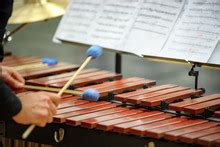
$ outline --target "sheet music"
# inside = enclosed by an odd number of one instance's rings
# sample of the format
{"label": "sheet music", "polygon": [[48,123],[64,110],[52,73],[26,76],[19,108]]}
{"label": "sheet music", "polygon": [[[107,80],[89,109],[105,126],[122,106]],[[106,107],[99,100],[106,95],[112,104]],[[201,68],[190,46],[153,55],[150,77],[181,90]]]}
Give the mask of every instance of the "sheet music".
{"label": "sheet music", "polygon": [[218,38],[220,31],[220,0],[190,0],[187,8],[179,22],[176,26],[172,34],[165,47],[161,52],[159,56],[174,58],[200,62],[206,63],[209,59],[218,42]]}
{"label": "sheet music", "polygon": [[57,30],[55,37],[62,40],[78,42],[88,44],[97,44],[103,47],[120,50],[124,40],[124,37],[131,26],[134,19],[133,18],[137,11],[140,4],[139,0],[113,0],[109,1],[105,0],[97,0],[93,1],[87,0],[72,0],[69,5],[67,10],[67,14],[63,17],[61,22]]}
{"label": "sheet music", "polygon": [[54,38],[56,41],[56,39],[87,44],[96,44],[105,48],[128,52],[140,55],[147,55],[180,59],[205,63],[210,62],[210,63],[219,62],[219,60],[215,54],[220,55],[219,46],[216,48],[219,36],[220,36],[220,0],[189,0],[186,6],[186,0],[113,0],[109,1],[105,0],[71,0],[68,6],[67,10],[60,23]]}
{"label": "sheet music", "polygon": [[123,46],[122,46],[125,36],[130,28],[134,20],[134,18],[136,14],[141,3],[140,2],[142,1],[138,0],[113,0],[109,1],[105,0],[102,11],[99,14],[93,26],[92,30],[90,34],[90,38],[89,43],[92,44],[98,44],[104,47],[112,49],[123,50]]}
{"label": "sheet music", "polygon": [[100,12],[102,8],[103,2],[103,0],[92,0],[94,1],[88,0],[71,0],[69,4],[66,13],[63,17],[60,23],[56,33],[55,38],[67,41],[72,41],[82,43],[87,43],[89,38],[89,32],[90,34],[92,27],[93,29],[93,23],[96,18]]}
{"label": "sheet music", "polygon": [[138,14],[132,27],[129,33],[127,40],[125,44],[125,50],[129,50],[131,52],[137,52],[144,55],[156,55],[158,52],[163,46],[168,37],[170,32],[174,25],[184,5],[185,0],[143,0],[143,2],[140,7]]}
{"label": "sheet music", "polygon": [[97,0],[93,1],[85,0],[71,0],[67,12],[63,18],[59,26],[55,37],[62,40],[71,41],[88,44],[97,44],[103,47],[134,53],[144,54],[148,51],[152,52],[157,52],[156,50],[160,50],[167,38],[169,33],[175,22],[184,4],[184,0],[113,0],[109,1],[105,0]]}

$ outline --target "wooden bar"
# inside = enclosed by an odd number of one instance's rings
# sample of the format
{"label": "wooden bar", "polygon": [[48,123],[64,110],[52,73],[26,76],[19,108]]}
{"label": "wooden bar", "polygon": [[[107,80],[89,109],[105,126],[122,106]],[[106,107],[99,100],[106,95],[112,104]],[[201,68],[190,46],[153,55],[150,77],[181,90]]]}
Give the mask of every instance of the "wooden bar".
{"label": "wooden bar", "polygon": [[173,141],[177,141],[179,139],[178,136],[189,133],[203,130],[219,125],[218,123],[212,122],[205,122],[207,123],[200,124],[193,126],[188,127],[176,130],[165,133],[164,136],[165,139]]}
{"label": "wooden bar", "polygon": [[116,95],[115,98],[115,100],[127,102],[126,101],[127,98],[136,96],[141,95],[148,93],[149,93],[162,90],[171,88],[176,87],[178,86],[176,85],[168,84],[166,85],[156,86],[145,89],[142,89],[135,91],[125,93]]}
{"label": "wooden bar", "polygon": [[190,90],[186,90],[178,92],[165,95],[152,98],[147,99],[145,100],[141,100],[141,101],[140,105],[147,106],[151,107],[160,105],[162,101],[168,103],[170,103],[176,100],[188,98],[194,95],[201,95],[203,92],[201,90],[197,90],[189,89]]}
{"label": "wooden bar", "polygon": [[83,88],[79,88],[77,89],[83,91],[91,88],[93,88],[98,89],[112,86],[119,85],[126,83],[133,82],[142,81],[146,79],[135,77],[131,77],[129,78],[128,78],[116,81],[101,83],[103,84],[98,84],[90,86],[82,87]]}
{"label": "wooden bar", "polygon": [[90,101],[82,100],[70,100],[66,102],[64,102],[58,105],[58,109],[61,109],[71,107],[80,105],[84,104],[88,104],[89,102]]}
{"label": "wooden bar", "polygon": [[146,80],[142,80],[144,81],[131,82],[123,84],[111,86],[111,87],[100,88],[97,90],[101,93],[99,94],[104,97],[104,96],[108,96],[109,93],[114,94],[118,94],[128,90],[135,90],[141,88],[142,88],[146,85],[154,85],[155,83],[151,81]]}
{"label": "wooden bar", "polygon": [[[107,76],[105,75],[109,75],[113,76],[113,73],[102,71],[93,71],[95,72],[83,73],[83,72],[77,77],[76,78],[74,82],[78,80],[79,82],[79,80],[83,80],[85,79],[86,81],[86,78],[99,78],[99,77],[104,75]],[[64,78],[57,79],[51,80],[48,82],[47,81],[47,85],[50,85],[56,87],[63,87],[68,80],[73,74],[69,76]],[[87,80],[88,82],[88,79]]]}
{"label": "wooden bar", "polygon": [[197,104],[203,102],[209,101],[211,100],[218,99],[220,98],[220,94],[212,94],[214,95],[210,95],[194,99],[190,100],[186,100],[181,102],[174,103],[169,105],[169,109],[177,111],[183,111],[183,108],[191,105]]}
{"label": "wooden bar", "polygon": [[147,134],[147,130],[153,129],[156,128],[165,126],[178,123],[185,121],[187,120],[183,118],[169,118],[171,119],[161,120],[163,121],[158,121],[153,123],[142,125],[129,128],[128,132],[131,134],[137,135],[140,136],[146,136]]}
{"label": "wooden bar", "polygon": [[193,114],[200,114],[204,112],[207,107],[209,110],[213,110],[219,108],[220,106],[220,99],[216,99],[216,100],[209,101],[193,105],[191,105],[183,108],[185,109],[182,111],[187,112]]}
{"label": "wooden bar", "polygon": [[[63,80],[63,79],[71,77],[75,72],[74,70],[73,72],[63,73],[56,75],[52,75],[48,76],[35,79],[32,79],[25,81],[29,84],[36,85],[47,86],[51,84],[57,83],[58,82],[62,82]],[[83,74],[93,72],[98,71],[98,69],[87,69],[85,70],[84,70],[80,73]]]}
{"label": "wooden bar", "polygon": [[24,71],[20,73],[23,77],[27,79],[41,77],[39,76],[44,76],[52,74],[56,74],[64,72],[72,71],[78,68],[78,66],[74,65],[67,65],[59,63],[59,64],[51,66],[48,66],[46,69],[45,67],[43,71],[43,69],[39,69],[34,71],[29,71],[31,70]]}
{"label": "wooden bar", "polygon": [[111,114],[122,112],[128,110],[127,108],[119,107],[115,107],[117,108],[113,108],[100,111],[92,113],[82,115],[78,116],[71,117],[67,118],[66,122],[69,124],[71,123],[72,125],[76,126],[80,125],[82,121],[86,119],[93,118],[97,117],[104,116]]}
{"label": "wooden bar", "polygon": [[190,133],[189,133],[182,135],[179,136],[179,140],[183,142],[192,144],[195,143],[196,139],[200,137],[206,136],[211,134],[220,133],[220,126],[215,126],[217,127],[213,127],[203,130]]}
{"label": "wooden bar", "polygon": [[11,66],[11,67],[16,66],[22,65],[25,64],[33,63],[37,62],[41,62],[41,59],[36,57],[30,56],[11,56],[8,58],[4,58],[3,62],[0,63],[0,65]]}
{"label": "wooden bar", "polygon": [[14,61],[8,62],[4,63],[6,62],[0,63],[0,64],[4,66],[15,67],[23,66],[26,65],[30,64],[43,63],[40,61],[42,60],[37,58],[33,58],[31,59],[26,59],[20,60],[16,62]]}
{"label": "wooden bar", "polygon": [[113,129],[114,125],[122,123],[124,123],[132,121],[143,118],[145,118],[161,114],[164,112],[154,111],[148,111],[150,112],[145,112],[138,114],[125,117],[120,118],[107,121],[101,122],[97,124],[96,129],[105,130],[103,131],[108,131]]}
{"label": "wooden bar", "polygon": [[196,138],[196,143],[202,145],[206,146],[210,146],[213,145],[216,140],[220,139],[220,133],[216,133],[214,134],[213,134],[201,137],[197,139]]}
{"label": "wooden bar", "polygon": [[70,112],[67,112],[63,114],[58,114],[53,117],[54,122],[61,123],[65,122],[66,120],[66,118],[75,116],[80,115],[86,114],[94,112],[103,110],[111,108],[117,107],[117,104],[105,103],[103,103],[101,104],[93,106],[95,105],[91,105],[91,107],[88,107],[84,109],[79,109],[75,111],[71,111],[70,109]]}
{"label": "wooden bar", "polygon": [[189,89],[190,88],[184,87],[175,87],[173,88],[167,89],[154,92],[149,93],[142,95],[131,97],[126,99],[126,102],[136,104],[140,104],[141,100],[143,100],[159,96],[161,96],[177,92],[182,91]]}
{"label": "wooden bar", "polygon": [[147,131],[147,133],[148,131],[147,136],[154,138],[157,138],[158,139],[163,137],[165,133],[171,131],[187,127],[192,126],[199,124],[201,124],[207,122],[207,120],[197,119],[193,119],[195,120],[189,120],[179,123],[166,126],[153,129]]}
{"label": "wooden bar", "polygon": [[134,121],[123,123],[116,125],[114,125],[113,130],[114,132],[123,133],[127,133],[129,129],[129,128],[142,125],[147,124],[158,121],[168,119],[166,118],[171,118],[173,115],[172,114],[165,113],[158,115],[154,116],[141,119],[134,120]]}
{"label": "wooden bar", "polygon": [[81,124],[82,127],[91,128],[89,129],[95,128],[97,124],[104,121],[116,119],[124,117],[138,114],[143,112],[142,110],[138,109],[130,109],[132,110],[128,110],[126,111],[113,114],[100,117],[87,119],[83,120]]}
{"label": "wooden bar", "polygon": [[74,105],[71,107],[64,108],[62,109],[58,109],[56,114],[58,115],[61,114],[74,111],[77,111],[89,108],[96,107],[97,106],[109,104],[109,102],[106,102],[101,101],[97,102],[90,102],[80,105],[74,106]]}
{"label": "wooden bar", "polygon": [[[80,76],[80,75],[73,81],[71,85],[77,86],[80,87],[93,83],[100,83],[111,80],[117,80],[121,79],[122,76],[119,74],[113,73],[109,73],[105,72],[107,73],[102,72],[102,74],[100,71],[100,75],[97,73],[92,73],[95,75],[85,75],[88,76],[83,78],[82,76],[84,76],[84,75]],[[50,86],[55,87],[63,87],[65,85],[66,81],[62,81],[64,82],[61,82],[50,84]],[[67,78],[66,80],[68,80]]]}

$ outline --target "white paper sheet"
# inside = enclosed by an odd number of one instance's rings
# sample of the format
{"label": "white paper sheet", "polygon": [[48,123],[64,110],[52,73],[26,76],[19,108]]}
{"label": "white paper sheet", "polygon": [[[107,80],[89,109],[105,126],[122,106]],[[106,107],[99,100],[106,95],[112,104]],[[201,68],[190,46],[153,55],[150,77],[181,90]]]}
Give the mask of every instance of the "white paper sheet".
{"label": "white paper sheet", "polygon": [[133,53],[139,55],[146,55],[172,58],[177,59],[181,59],[205,63],[210,62],[210,63],[219,62],[216,57],[212,53],[220,55],[219,51],[213,52],[218,42],[217,38],[220,36],[220,0],[189,0],[187,6],[185,0],[110,0],[71,0],[66,12],[59,25],[56,33],[54,37],[54,40],[58,39],[73,42],[88,44],[95,44],[106,48]]}
{"label": "white paper sheet", "polygon": [[123,44],[125,37],[133,22],[136,14],[141,3],[141,0],[111,0],[109,1],[105,0],[104,4],[101,11],[98,16],[94,23],[90,36],[89,43],[92,44],[98,44],[104,47],[112,49],[123,50]]}
{"label": "white paper sheet", "polygon": [[55,38],[63,40],[76,42],[88,44],[97,44],[104,47],[121,51],[132,52],[130,53],[146,54],[150,51],[155,53],[162,48],[167,38],[169,33],[175,22],[184,4],[184,0],[113,0],[109,1],[105,0],[97,0],[93,1],[87,0],[72,0],[69,5],[68,9],[61,22],[56,33]]}
{"label": "white paper sheet", "polygon": [[168,37],[170,32],[174,25],[184,5],[185,0],[143,0],[143,1],[140,7],[138,14],[135,19],[135,20],[125,44],[125,50],[129,50],[131,52],[139,52],[140,54],[147,55],[156,55],[161,49],[166,41]]}
{"label": "white paper sheet", "polygon": [[208,63],[213,64],[215,64],[220,65],[220,38],[216,47],[209,60]]}
{"label": "white paper sheet", "polygon": [[175,27],[173,32],[165,47],[161,52],[159,56],[167,57],[179,59],[183,59],[191,61],[195,61],[205,63],[208,61],[212,53],[215,48],[218,41],[218,37],[220,32],[220,0],[190,0],[187,8],[179,22]]}
{"label": "white paper sheet", "polygon": [[92,0],[94,1],[88,0],[71,0],[69,4],[67,10],[60,23],[56,33],[55,38],[67,41],[72,41],[82,43],[87,43],[89,38],[89,33],[90,33],[93,26],[93,23],[96,18],[100,12],[102,8],[103,0]]}

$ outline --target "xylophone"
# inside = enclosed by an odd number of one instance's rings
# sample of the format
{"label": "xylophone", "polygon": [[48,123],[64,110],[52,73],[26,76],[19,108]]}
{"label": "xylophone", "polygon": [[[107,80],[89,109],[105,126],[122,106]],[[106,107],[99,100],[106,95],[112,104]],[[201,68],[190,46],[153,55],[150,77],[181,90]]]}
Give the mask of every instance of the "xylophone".
{"label": "xylophone", "polygon": [[[134,147],[155,146],[198,146],[202,145],[207,146],[219,146],[220,142],[219,109],[220,94],[215,94],[206,96],[202,96],[204,92],[199,89],[197,90],[172,84],[160,85],[156,86],[156,81],[137,77],[130,77],[121,79],[123,75],[96,69],[85,69],[82,73],[72,84],[69,88],[79,91],[83,91],[90,88],[96,88],[100,93],[102,100],[97,102],[92,102],[81,100],[79,96],[74,96],[66,94],[63,96],[62,101],[58,108],[57,113],[54,117],[54,123],[48,125],[44,128],[38,128],[29,136],[28,141],[35,142],[33,146],[43,146],[43,144],[47,144],[59,146],[129,146]],[[46,67],[45,72],[41,69],[41,74],[36,76],[30,76],[26,82],[27,84],[40,86],[61,88],[74,72],[73,70],[64,72],[48,73]],[[10,122],[6,124],[6,146],[10,144],[19,144],[16,146],[26,146],[29,142],[20,139],[23,131],[28,127]],[[33,63],[26,63],[22,57],[8,57],[4,63],[10,63],[10,65],[17,66],[16,64],[13,64],[13,58],[20,61],[18,65],[31,64]],[[28,74],[37,71],[30,68]],[[30,57],[36,59],[40,58]],[[215,119],[209,119],[210,117]]]}

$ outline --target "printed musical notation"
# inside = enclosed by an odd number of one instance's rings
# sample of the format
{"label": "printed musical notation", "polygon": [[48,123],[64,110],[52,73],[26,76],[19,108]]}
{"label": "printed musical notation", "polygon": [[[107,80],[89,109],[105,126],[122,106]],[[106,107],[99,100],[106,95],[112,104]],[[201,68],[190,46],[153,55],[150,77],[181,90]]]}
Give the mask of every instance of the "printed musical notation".
{"label": "printed musical notation", "polygon": [[132,53],[139,55],[146,55],[180,59],[205,63],[208,62],[213,63],[217,58],[211,53],[216,53],[220,54],[220,52],[213,52],[217,44],[220,33],[220,0],[189,0],[186,6],[186,0],[113,0],[109,1],[105,0],[71,0],[66,12],[61,21],[54,37],[56,39],[87,44],[97,44],[105,48]]}
{"label": "printed musical notation", "polygon": [[90,43],[94,43],[111,49],[115,49],[119,50],[124,47],[121,46],[124,40],[124,38],[126,34],[130,28],[132,24],[134,16],[136,15],[138,6],[141,3],[137,0],[113,0],[109,1],[105,1],[102,10],[95,21],[93,28],[93,30],[90,35]]}
{"label": "printed musical notation", "polygon": [[182,9],[184,4],[184,0],[165,0],[167,1],[161,0],[143,0],[143,1],[139,9],[138,15],[136,17],[132,27],[131,28],[127,39],[125,45],[125,50],[128,50],[134,52],[138,52],[143,55],[155,55],[163,46],[168,37],[170,32],[174,25]]}
{"label": "printed musical notation", "polygon": [[217,0],[190,0],[187,8],[179,22],[175,27],[173,32],[164,49],[161,51],[160,56],[168,57],[173,58],[184,59],[190,61],[195,61],[205,63],[208,61],[213,51],[216,47],[218,41],[218,37],[220,34],[220,2]]}
{"label": "printed musical notation", "polygon": [[92,23],[96,18],[98,14],[102,8],[102,0],[97,0],[93,1],[87,0],[73,0],[72,3],[69,4],[67,10],[68,10],[66,14],[63,17],[59,25],[60,26],[56,33],[54,38],[57,39],[59,39],[67,41],[73,41],[83,43],[87,42],[89,37],[89,34],[92,29],[93,23]]}

